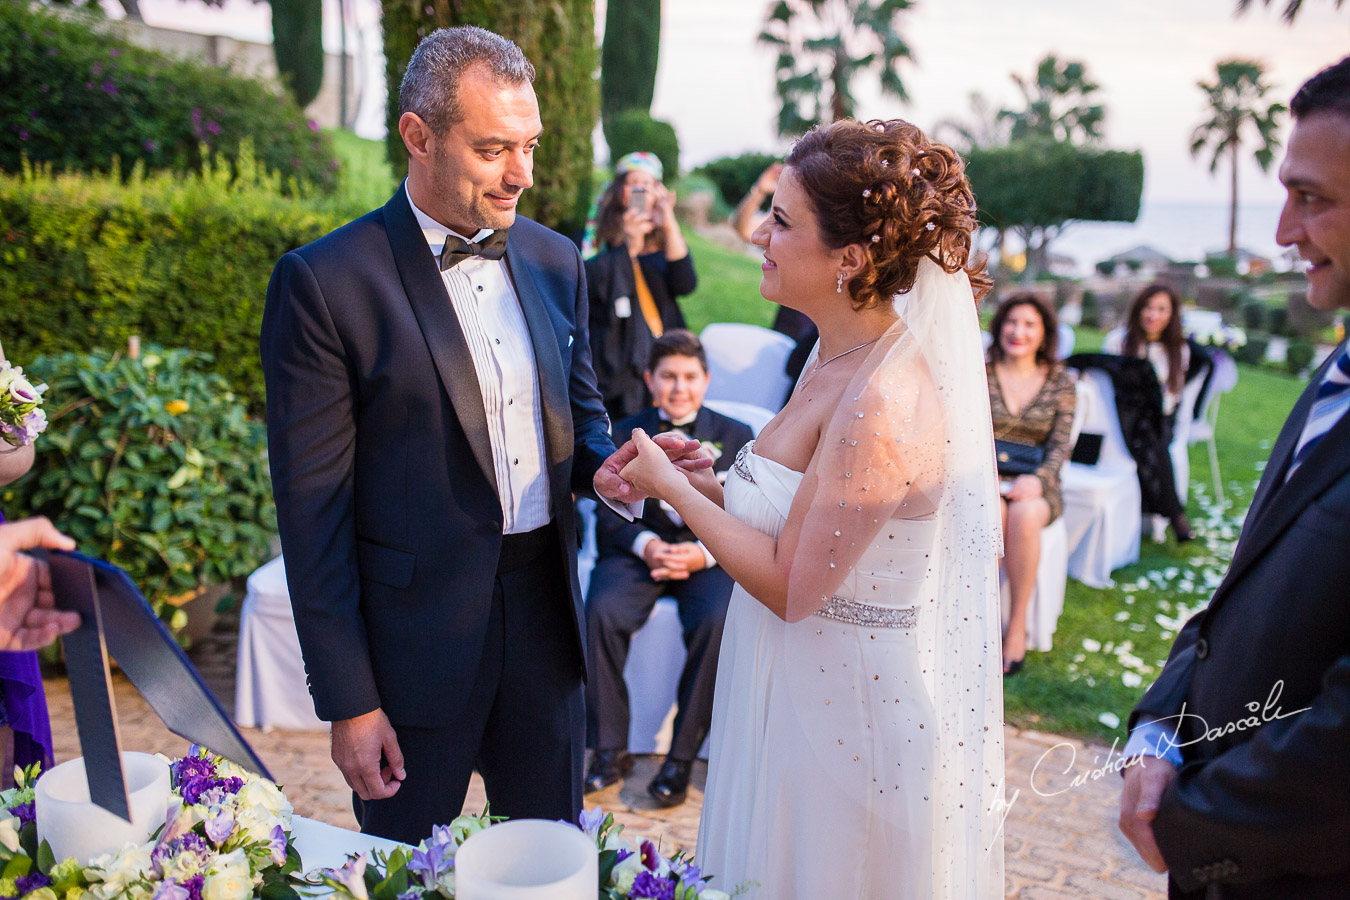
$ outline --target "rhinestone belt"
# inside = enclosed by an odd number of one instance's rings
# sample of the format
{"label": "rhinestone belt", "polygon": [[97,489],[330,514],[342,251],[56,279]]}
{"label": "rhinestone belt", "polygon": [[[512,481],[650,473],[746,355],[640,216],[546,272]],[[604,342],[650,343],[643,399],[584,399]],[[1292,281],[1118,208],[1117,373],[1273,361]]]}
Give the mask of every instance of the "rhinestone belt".
{"label": "rhinestone belt", "polygon": [[814,615],[860,627],[912,629],[917,625],[917,607],[899,608],[874,606],[843,597],[832,596]]}

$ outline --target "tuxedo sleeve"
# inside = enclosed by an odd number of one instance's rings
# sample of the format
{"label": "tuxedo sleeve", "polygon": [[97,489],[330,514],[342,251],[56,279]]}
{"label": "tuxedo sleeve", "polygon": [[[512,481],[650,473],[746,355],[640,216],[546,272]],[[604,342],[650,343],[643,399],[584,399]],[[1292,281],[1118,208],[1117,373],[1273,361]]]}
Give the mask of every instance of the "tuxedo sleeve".
{"label": "tuxedo sleeve", "polygon": [[359,608],[360,595],[355,544],[353,477],[354,472],[356,377],[314,274],[299,254],[289,253],[279,261],[269,284],[260,343],[267,398],[268,453],[291,602],[316,713],[321,719],[333,721],[360,716],[381,706],[371,666],[366,632]]}
{"label": "tuxedo sleeve", "polygon": [[[1350,655],[1338,659],[1324,676],[1320,693],[1305,710],[1270,711],[1271,720],[1256,726],[1252,737],[1214,758],[1185,765],[1164,795],[1152,830],[1175,881],[1185,890],[1198,890],[1206,866],[1220,860],[1236,861],[1236,869],[1222,880],[1241,884],[1287,874],[1327,877],[1345,869],[1345,845],[1350,842],[1350,704]],[[1251,718],[1260,722],[1264,711],[1257,711]],[[1208,723],[1217,729],[1229,723]]]}
{"label": "tuxedo sleeve", "polygon": [[574,317],[576,331],[571,346],[571,362],[569,392],[574,434],[574,455],[572,469],[572,491],[577,494],[594,496],[593,479],[602,464],[615,450],[610,435],[610,423],[598,388],[592,364],[589,329],[589,304],[586,281],[586,271],[579,252],[572,247],[577,272]]}

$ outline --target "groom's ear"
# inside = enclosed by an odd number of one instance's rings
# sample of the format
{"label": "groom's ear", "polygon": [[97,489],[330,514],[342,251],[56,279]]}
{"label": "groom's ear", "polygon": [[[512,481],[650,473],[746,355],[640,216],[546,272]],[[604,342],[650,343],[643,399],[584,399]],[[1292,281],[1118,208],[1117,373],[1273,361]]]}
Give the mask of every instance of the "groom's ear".
{"label": "groom's ear", "polygon": [[416,114],[412,112],[405,112],[400,116],[398,127],[401,137],[411,159],[423,164],[427,164],[431,154],[431,142],[434,136],[430,126]]}

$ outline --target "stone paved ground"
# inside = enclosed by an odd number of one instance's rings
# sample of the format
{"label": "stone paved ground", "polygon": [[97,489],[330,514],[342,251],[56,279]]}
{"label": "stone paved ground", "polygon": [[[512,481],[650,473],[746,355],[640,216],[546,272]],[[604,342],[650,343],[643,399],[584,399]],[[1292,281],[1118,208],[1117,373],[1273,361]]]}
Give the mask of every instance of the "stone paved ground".
{"label": "stone paved ground", "polygon": [[[1109,771],[1093,781],[1089,773],[1105,761],[1106,748],[1072,739],[1009,728],[1006,733],[1008,811],[1005,824],[1006,896],[1020,900],[1055,900],[1086,897],[1108,900],[1162,900],[1165,896],[1165,880],[1142,865],[1115,827],[1119,775]],[[342,827],[355,828],[349,790],[329,757],[327,733],[245,730],[245,735],[285,789],[297,813]],[[698,764],[688,802],[675,810],[657,809],[644,790],[659,764],[659,757],[642,757],[626,783],[587,797],[587,805],[602,804],[632,833],[660,840],[665,851],[695,847],[706,767]],[[114,681],[123,747],[180,756],[187,743],[166,730],[128,681],[118,674]],[[228,621],[191,653],[195,663],[228,710],[233,708],[235,632]],[[45,680],[58,762],[80,755],[67,681],[55,674]],[[476,775],[465,808],[480,811],[484,801],[482,785]],[[1073,785],[1075,776],[1086,783]]]}

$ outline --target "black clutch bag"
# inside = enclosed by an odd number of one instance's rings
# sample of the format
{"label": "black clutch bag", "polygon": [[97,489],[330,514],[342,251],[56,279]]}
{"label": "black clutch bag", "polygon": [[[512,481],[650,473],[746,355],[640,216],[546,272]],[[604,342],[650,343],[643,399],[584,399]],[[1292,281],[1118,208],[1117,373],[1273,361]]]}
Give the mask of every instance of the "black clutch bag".
{"label": "black clutch bag", "polygon": [[995,438],[995,447],[998,473],[1004,477],[1035,474],[1036,470],[1044,463],[1045,449],[1043,445],[1032,445]]}

